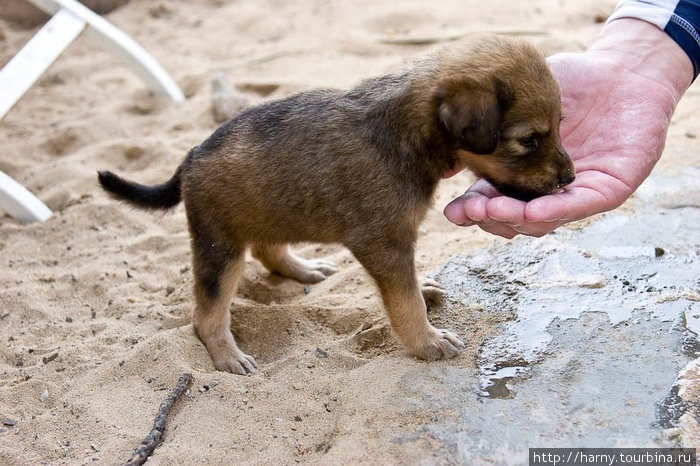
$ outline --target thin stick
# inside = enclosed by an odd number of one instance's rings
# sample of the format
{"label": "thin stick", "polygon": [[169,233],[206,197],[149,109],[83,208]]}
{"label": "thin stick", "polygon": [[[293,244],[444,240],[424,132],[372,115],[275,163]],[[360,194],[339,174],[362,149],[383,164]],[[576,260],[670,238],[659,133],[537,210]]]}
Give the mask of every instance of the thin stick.
{"label": "thin stick", "polygon": [[187,389],[193,378],[190,373],[185,373],[180,376],[176,387],[170,393],[167,398],[161,405],[155,418],[153,427],[149,434],[141,443],[126,463],[127,466],[138,466],[144,464],[153,453],[156,447],[161,443],[163,434],[165,430],[167,418],[173,405],[182,395]]}
{"label": "thin stick", "polygon": [[[469,35],[474,34],[474,32],[465,32],[463,33],[458,33],[441,36],[428,36],[424,37],[418,36],[414,37],[408,36],[381,37],[376,40],[381,44],[400,45],[425,45],[453,41],[461,39]],[[546,35],[547,33],[543,31],[511,30],[505,30],[501,31],[490,31],[494,34],[500,35],[523,36],[537,36]]]}

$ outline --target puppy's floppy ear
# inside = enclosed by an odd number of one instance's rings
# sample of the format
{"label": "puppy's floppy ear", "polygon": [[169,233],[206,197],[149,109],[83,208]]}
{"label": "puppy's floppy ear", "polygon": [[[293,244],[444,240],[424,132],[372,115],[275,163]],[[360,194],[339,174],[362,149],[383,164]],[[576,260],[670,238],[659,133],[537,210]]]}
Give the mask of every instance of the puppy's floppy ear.
{"label": "puppy's floppy ear", "polygon": [[494,152],[499,140],[499,132],[503,115],[510,103],[512,97],[509,87],[499,79],[495,78],[484,82],[468,79],[464,79],[443,84],[437,91],[438,115],[441,122],[458,145],[465,150],[478,154],[486,154]]}

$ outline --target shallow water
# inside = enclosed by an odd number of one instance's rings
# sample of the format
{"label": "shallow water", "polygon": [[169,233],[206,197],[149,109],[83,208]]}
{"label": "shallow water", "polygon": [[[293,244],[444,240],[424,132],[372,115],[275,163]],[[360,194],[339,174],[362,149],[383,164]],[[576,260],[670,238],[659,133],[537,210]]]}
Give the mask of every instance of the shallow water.
{"label": "shallow water", "polygon": [[[607,213],[582,230],[562,229],[541,239],[519,238],[508,243],[502,242],[474,256],[454,256],[433,275],[448,289],[448,296],[438,314],[445,316],[474,312],[494,313],[502,322],[481,345],[477,355],[478,383],[476,387],[465,386],[458,368],[445,369],[441,374],[431,374],[445,383],[454,385],[452,406],[460,406],[458,420],[438,422],[428,428],[432,436],[443,442],[449,455],[468,463],[487,458],[497,464],[519,464],[527,461],[527,447],[671,445],[661,430],[673,426],[688,408],[674,392],[676,376],[689,361],[700,356],[698,333],[700,325],[698,249],[700,242],[696,219],[698,206],[689,201],[688,189],[693,180],[683,178],[672,183],[653,179],[641,191],[642,206],[631,217],[622,213]],[[679,196],[685,196],[682,203],[673,201]]]}

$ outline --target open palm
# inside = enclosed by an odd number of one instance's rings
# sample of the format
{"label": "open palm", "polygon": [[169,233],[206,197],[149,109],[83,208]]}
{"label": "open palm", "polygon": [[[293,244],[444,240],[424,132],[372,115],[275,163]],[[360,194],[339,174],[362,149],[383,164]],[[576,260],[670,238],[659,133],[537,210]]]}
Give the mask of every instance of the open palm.
{"label": "open palm", "polygon": [[639,72],[628,57],[621,57],[610,51],[590,51],[583,53],[554,55],[547,60],[561,87],[563,111],[563,118],[560,129],[563,144],[573,159],[576,169],[576,180],[562,192],[538,198],[527,203],[501,195],[486,180],[478,180],[464,195],[450,203],[445,209],[445,214],[452,222],[463,225],[477,224],[486,231],[509,238],[521,233],[534,236],[540,236],[553,230],[562,224],[615,208],[625,201],[649,174],[662,152],[671,116],[678,97],[670,87],[666,87],[656,79]]}

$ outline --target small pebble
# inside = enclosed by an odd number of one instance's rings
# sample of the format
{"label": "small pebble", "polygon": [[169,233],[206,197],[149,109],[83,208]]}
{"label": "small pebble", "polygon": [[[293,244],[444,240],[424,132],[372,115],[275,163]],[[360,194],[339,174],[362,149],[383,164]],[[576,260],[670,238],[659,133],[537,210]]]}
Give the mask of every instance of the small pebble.
{"label": "small pebble", "polygon": [[310,286],[305,286],[303,289],[304,294],[308,295],[312,290],[312,287]]}
{"label": "small pebble", "polygon": [[125,158],[132,160],[138,159],[143,156],[146,152],[143,148],[136,146],[129,146],[124,149],[124,154]]}
{"label": "small pebble", "polygon": [[327,358],[329,357],[329,353],[326,351],[320,348],[316,348],[314,351],[315,356],[319,358]]}
{"label": "small pebble", "polygon": [[665,250],[663,248],[659,247],[654,247],[655,257],[660,257],[664,255],[665,254]]}
{"label": "small pebble", "polygon": [[595,289],[602,288],[606,285],[605,277],[601,275],[590,275],[588,276],[579,277],[577,285],[582,288]]}
{"label": "small pebble", "polygon": [[71,323],[73,322],[73,318],[69,316],[68,317],[67,316],[65,320],[67,323]]}
{"label": "small pebble", "polygon": [[45,388],[41,393],[39,397],[39,399],[42,403],[46,401],[49,397],[49,393],[48,389]]}
{"label": "small pebble", "polygon": [[159,4],[149,8],[148,13],[152,18],[159,19],[164,17],[168,17],[172,15],[172,10],[164,4]]}
{"label": "small pebble", "polygon": [[58,352],[55,352],[47,356],[42,357],[42,360],[44,364],[47,364],[55,360],[58,356]]}
{"label": "small pebble", "polygon": [[227,120],[233,116],[241,112],[248,104],[246,96],[236,88],[226,75],[219,73],[212,77],[211,83],[212,93],[212,115],[217,123],[221,123]]}
{"label": "small pebble", "polygon": [[168,286],[166,289],[166,296],[168,296],[172,294],[175,290],[175,287],[173,286]]}
{"label": "small pebble", "polygon": [[2,421],[3,425],[10,427],[12,427],[16,425],[16,421],[12,419],[8,418],[7,418]]}

